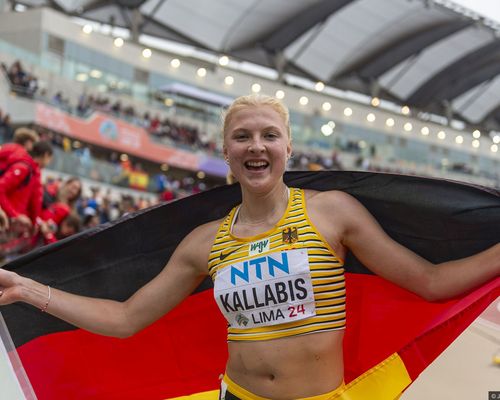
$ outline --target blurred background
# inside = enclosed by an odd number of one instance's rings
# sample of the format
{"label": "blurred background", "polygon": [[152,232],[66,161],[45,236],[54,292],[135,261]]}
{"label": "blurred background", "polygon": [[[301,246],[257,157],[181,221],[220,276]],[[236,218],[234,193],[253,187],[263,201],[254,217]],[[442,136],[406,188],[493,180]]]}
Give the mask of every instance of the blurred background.
{"label": "blurred background", "polygon": [[[53,147],[53,159],[42,171],[45,213],[33,222],[29,236],[16,231],[0,240],[5,261],[34,248],[160,202],[168,202],[224,184],[227,168],[221,156],[221,112],[237,96],[259,92],[279,98],[290,108],[294,150],[289,170],[360,170],[409,174],[457,180],[498,189],[500,185],[500,5],[493,1],[401,0],[279,0],[268,1],[202,0],[50,0],[16,1],[0,0],[0,143],[12,143],[19,127],[32,129]],[[405,399],[471,399],[470,394],[433,396],[427,393],[405,394]],[[492,346],[500,348],[498,326],[480,336]],[[68,196],[67,183],[76,177],[81,189]],[[484,368],[492,368],[490,348],[483,355]],[[55,205],[65,210],[62,217]]]}

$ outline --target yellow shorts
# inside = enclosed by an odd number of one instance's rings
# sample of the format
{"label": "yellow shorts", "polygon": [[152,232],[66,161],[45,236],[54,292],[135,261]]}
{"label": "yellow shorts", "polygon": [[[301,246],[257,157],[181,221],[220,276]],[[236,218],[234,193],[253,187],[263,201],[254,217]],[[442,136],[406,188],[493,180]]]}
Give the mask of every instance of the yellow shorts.
{"label": "yellow shorts", "polygon": [[[231,400],[235,399],[242,400],[272,400],[254,394],[243,388],[234,382],[225,374],[222,380],[219,400]],[[297,399],[300,400],[329,400],[340,399],[341,394],[345,391],[345,386],[343,382],[339,387],[330,392],[320,395]]]}

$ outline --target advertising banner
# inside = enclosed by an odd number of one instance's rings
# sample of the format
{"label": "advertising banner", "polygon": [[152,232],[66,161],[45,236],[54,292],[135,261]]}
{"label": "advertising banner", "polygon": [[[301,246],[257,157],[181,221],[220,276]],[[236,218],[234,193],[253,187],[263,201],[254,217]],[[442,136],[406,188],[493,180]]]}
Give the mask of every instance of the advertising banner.
{"label": "advertising banner", "polygon": [[227,168],[222,160],[159,144],[152,141],[148,132],[140,127],[110,116],[96,112],[86,119],[79,118],[49,105],[38,102],[35,107],[35,123],[78,140],[138,157],[158,163],[165,163],[171,166],[188,170],[197,171],[201,170],[211,175],[226,176]]}

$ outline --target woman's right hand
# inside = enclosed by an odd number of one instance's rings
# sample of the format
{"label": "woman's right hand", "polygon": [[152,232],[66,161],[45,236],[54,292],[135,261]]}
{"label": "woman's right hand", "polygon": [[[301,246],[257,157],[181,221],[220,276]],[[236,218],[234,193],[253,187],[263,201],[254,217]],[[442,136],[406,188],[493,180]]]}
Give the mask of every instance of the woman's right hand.
{"label": "woman's right hand", "polygon": [[13,272],[5,270],[0,267],[0,306],[10,304],[20,300],[21,298],[21,287],[18,282],[20,276]]}

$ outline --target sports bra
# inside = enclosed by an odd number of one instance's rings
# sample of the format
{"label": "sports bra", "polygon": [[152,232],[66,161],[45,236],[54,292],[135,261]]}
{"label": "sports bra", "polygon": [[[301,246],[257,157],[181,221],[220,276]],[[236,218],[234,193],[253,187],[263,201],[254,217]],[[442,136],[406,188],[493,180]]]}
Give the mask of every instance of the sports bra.
{"label": "sports bra", "polygon": [[239,206],[232,209],[220,225],[210,253],[208,265],[209,273],[214,283],[214,294],[216,302],[228,322],[228,341],[244,341],[265,340],[341,329],[345,329],[345,283],[343,263],[310,221],[306,211],[304,193],[302,189],[291,188],[286,211],[275,227],[266,232],[251,237],[239,238],[232,234],[231,228],[236,218]]}

